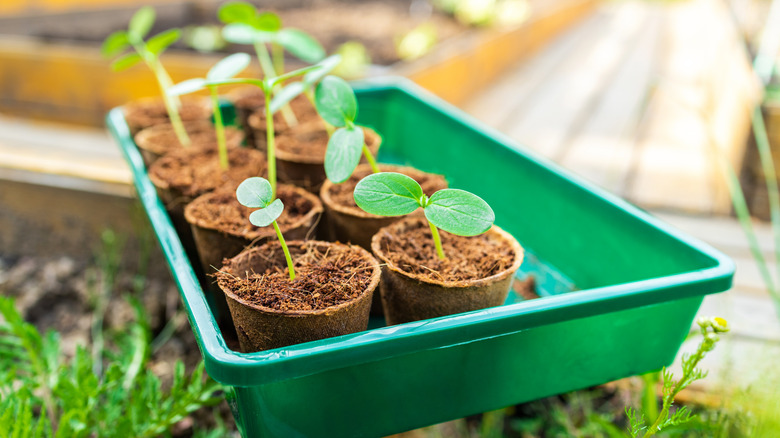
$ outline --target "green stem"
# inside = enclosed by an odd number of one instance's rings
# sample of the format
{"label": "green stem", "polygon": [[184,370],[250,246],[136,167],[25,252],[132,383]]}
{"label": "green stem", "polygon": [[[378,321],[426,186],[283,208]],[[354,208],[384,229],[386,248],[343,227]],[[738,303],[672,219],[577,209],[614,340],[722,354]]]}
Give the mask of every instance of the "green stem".
{"label": "green stem", "polygon": [[220,167],[224,170],[228,170],[229,164],[227,148],[225,136],[225,129],[219,104],[219,99],[216,86],[209,87],[212,103],[215,122],[215,127],[217,138],[218,150]]}
{"label": "green stem", "polygon": [[658,409],[658,403],[656,397],[656,388],[659,377],[659,372],[651,372],[641,376],[644,384],[642,395],[642,411],[647,421],[655,421],[658,417],[659,414]]}
{"label": "green stem", "polygon": [[276,75],[280,75],[284,73],[285,69],[284,62],[284,49],[281,45],[274,43],[271,44],[273,60],[273,65]]}
{"label": "green stem", "polygon": [[364,144],[362,149],[365,157],[372,169],[373,174],[374,173],[379,173],[380,171],[374,158],[371,152],[365,144]]}
{"label": "green stem", "polygon": [[295,279],[295,273],[293,264],[290,253],[280,229],[276,221],[273,221],[272,223],[277,234],[278,238],[283,250],[287,264],[289,272],[290,279],[291,281]]}
{"label": "green stem", "polygon": [[152,70],[156,77],[161,90],[162,98],[170,119],[173,128],[179,142],[185,147],[190,146],[191,142],[180,116],[179,111],[180,102],[168,94],[167,90],[172,84],[170,77],[157,58],[153,58],[148,64]]}
{"label": "green stem", "polygon": [[[778,191],[777,176],[770,145],[760,105],[755,107],[752,118],[752,122],[754,134],[766,185],[770,211],[770,217],[774,236],[775,250],[775,262],[778,281],[780,281],[780,194]],[[775,290],[775,298],[780,298]]]}
{"label": "green stem", "polygon": [[[255,43],[254,46],[257,56],[266,79],[276,77],[284,72],[278,73],[276,69],[266,46],[264,43]],[[289,127],[297,126],[298,121],[289,104],[286,104],[280,109],[282,116]],[[276,92],[282,87],[276,86],[273,91]]]}
{"label": "green stem", "polygon": [[264,90],[265,96],[266,129],[267,150],[268,172],[268,178],[272,188],[272,199],[275,199],[276,195],[276,166],[275,151],[274,134],[273,115],[270,110],[270,90]]}
{"label": "green stem", "polygon": [[446,258],[445,254],[444,254],[441,241],[440,236],[437,229],[434,225],[429,222],[429,225],[435,245],[436,251],[438,256],[441,260],[445,260]]}

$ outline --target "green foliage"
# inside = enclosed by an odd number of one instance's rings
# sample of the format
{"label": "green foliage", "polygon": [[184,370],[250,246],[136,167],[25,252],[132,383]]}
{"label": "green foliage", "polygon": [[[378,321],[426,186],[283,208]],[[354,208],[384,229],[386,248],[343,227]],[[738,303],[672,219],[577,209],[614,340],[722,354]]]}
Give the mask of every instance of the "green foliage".
{"label": "green foliage", "polygon": [[347,180],[351,175],[359,163],[363,146],[365,142],[363,128],[352,126],[337,129],[330,137],[327,146],[324,164],[327,178],[335,183],[339,183]]}
{"label": "green foliage", "polygon": [[357,184],[353,195],[358,206],[369,213],[384,216],[397,216],[411,213],[418,207],[422,207],[426,217],[431,224],[453,234],[464,236],[473,236],[486,232],[495,220],[495,216],[489,205],[479,197],[469,192],[456,189],[444,189],[435,193],[429,198],[425,196],[419,184],[411,178],[399,173],[386,172],[367,176]]}
{"label": "green foliage", "polygon": [[276,220],[283,212],[284,206],[281,200],[275,197],[275,192],[274,188],[269,181],[261,177],[250,177],[242,182],[238,187],[236,191],[238,202],[247,207],[260,209],[251,213],[249,219],[252,224],[259,227],[264,227],[269,225],[273,225],[282,248],[285,255],[291,281],[295,279],[295,273],[293,263],[286,243]]}
{"label": "green foliage", "polygon": [[445,258],[437,228],[462,236],[473,236],[483,233],[489,229],[495,220],[494,212],[486,202],[472,193],[456,189],[444,189],[434,193],[429,199],[423,192],[419,184],[411,178],[400,173],[384,172],[372,174],[364,178],[356,185],[353,196],[357,205],[366,212],[382,216],[397,216],[411,213],[419,207],[423,208],[425,216],[430,226],[437,253],[440,259]]}
{"label": "green foliage", "polygon": [[[182,363],[177,361],[172,387],[166,391],[162,390],[160,380],[150,371],[145,369],[148,352],[149,328],[141,322],[134,323],[129,329],[116,334],[115,342],[116,349],[109,352],[107,365],[102,376],[93,373],[94,363],[89,351],[80,346],[70,361],[63,359],[59,345],[59,335],[53,331],[42,336],[35,327],[25,322],[15,308],[12,299],[0,297],[0,341],[3,347],[0,359],[0,436],[17,437],[87,437],[91,436],[112,437],[153,437],[167,432],[174,424],[201,407],[218,403],[218,383],[204,377],[204,366],[202,361],[188,378]],[[144,320],[140,306],[135,304],[138,321]]]}
{"label": "green foliage", "polygon": [[317,87],[315,93],[315,100],[317,111],[324,120],[330,124],[337,127],[343,127],[355,121],[358,109],[357,104],[357,99],[352,89],[347,82],[340,78],[333,76],[326,76]]}

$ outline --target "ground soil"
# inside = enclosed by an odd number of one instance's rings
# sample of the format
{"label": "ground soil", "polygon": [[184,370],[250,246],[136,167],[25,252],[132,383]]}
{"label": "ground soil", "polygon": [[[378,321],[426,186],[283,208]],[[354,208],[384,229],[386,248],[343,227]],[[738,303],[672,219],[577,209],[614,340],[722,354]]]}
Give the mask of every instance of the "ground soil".
{"label": "ground soil", "polygon": [[218,152],[213,149],[200,149],[188,148],[171,152],[158,160],[149,168],[149,175],[153,182],[160,187],[173,189],[185,196],[194,197],[204,193],[210,192],[222,187],[234,188],[248,177],[261,176],[266,172],[266,162],[265,155],[257,150],[242,148],[234,148],[229,151],[229,171],[223,171],[219,165]]}
{"label": "ground soil", "polygon": [[[257,209],[245,207],[238,202],[234,191],[220,191],[209,198],[209,203],[198,203],[196,199],[192,205],[198,208],[191,208],[190,213],[198,220],[197,224],[203,228],[214,229],[233,235],[240,236],[252,240],[262,235],[275,232],[271,227],[258,228],[249,222],[249,214]],[[287,228],[300,222],[301,218],[310,212],[314,205],[310,200],[297,195],[289,186],[279,184],[277,196],[283,201],[284,209],[281,215],[277,220],[277,224],[283,232]]]}
{"label": "ground soil", "polygon": [[[308,163],[317,162],[324,162],[329,136],[327,132],[319,121],[313,121],[298,129],[291,130],[276,137],[276,146],[278,151],[283,152],[287,161],[294,161],[294,157],[309,157],[304,161]],[[378,137],[364,129],[365,140],[370,150],[375,154],[378,148],[376,141]],[[366,160],[362,156],[360,160]]]}
{"label": "ground soil", "polygon": [[381,230],[380,245],[386,257],[397,267],[407,273],[437,281],[466,281],[487,278],[511,267],[515,260],[515,255],[511,247],[493,239],[489,239],[486,234],[472,237],[458,236],[439,230],[446,259],[438,259],[428,223],[424,220],[419,220],[399,235],[392,235],[386,230]]}
{"label": "ground soil", "polygon": [[[352,207],[357,210],[362,212],[354,201],[354,190],[357,183],[365,177],[372,173],[371,167],[366,167],[360,166],[347,181],[339,184],[333,184],[330,188],[329,192],[331,200],[336,204],[348,207]],[[437,191],[448,187],[442,175],[423,173],[421,178],[414,178],[421,186],[425,195],[430,196]],[[380,170],[385,171],[398,171],[394,169],[383,169],[380,164]]]}
{"label": "ground soil", "polygon": [[[264,132],[266,128],[265,105],[263,100],[257,101],[259,97],[251,94],[247,95],[233,102],[237,106],[241,105],[253,111],[250,120],[250,124],[253,129],[260,130]],[[290,106],[299,123],[303,124],[320,118],[315,108],[307,98],[301,95],[297,97],[290,102]],[[285,131],[288,127],[281,111],[274,113],[274,123],[275,131]]]}
{"label": "ground soil", "polygon": [[[323,250],[309,245],[307,251],[292,255],[296,276],[296,280],[290,281],[287,266],[279,264],[264,272],[238,273],[226,269],[216,274],[220,287],[229,289],[238,297],[254,305],[283,311],[320,310],[357,299],[366,289],[371,282],[372,266],[347,246],[335,246]],[[275,244],[268,254],[269,258],[278,260],[281,247]]]}

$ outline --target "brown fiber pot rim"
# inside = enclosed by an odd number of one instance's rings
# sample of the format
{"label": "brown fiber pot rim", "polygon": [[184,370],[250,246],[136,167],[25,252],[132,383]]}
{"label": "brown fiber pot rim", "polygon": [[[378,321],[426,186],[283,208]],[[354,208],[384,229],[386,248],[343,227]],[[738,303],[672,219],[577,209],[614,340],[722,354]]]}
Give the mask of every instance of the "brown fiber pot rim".
{"label": "brown fiber pot rim", "polygon": [[[198,197],[186,206],[184,212],[187,222],[200,228],[217,231],[224,234],[250,240],[275,235],[275,231],[271,228],[266,227],[260,228],[252,226],[252,231],[238,233],[206,225],[201,217],[197,217],[194,212],[200,204],[210,202],[215,196],[224,196],[226,192],[221,190],[214,192],[207,193]],[[283,188],[286,190],[290,190],[297,195],[306,199],[311,203],[312,207],[305,215],[299,217],[298,220],[281,228],[282,232],[302,226],[313,221],[315,216],[323,213],[323,208],[322,203],[318,197],[310,192],[300,187],[287,184],[279,184],[277,188]],[[235,196],[234,191],[231,195]]]}
{"label": "brown fiber pot rim", "polygon": [[[169,123],[164,123],[145,128],[138,132],[134,138],[136,144],[138,148],[160,155],[162,155],[172,149],[183,147],[179,144],[172,146],[161,146],[156,137],[167,132],[173,132],[173,126]],[[189,135],[191,135],[208,130],[214,131],[215,135],[213,142],[210,142],[206,145],[217,147],[217,143],[215,126],[209,121],[205,120],[184,121],[185,128]],[[238,147],[244,139],[244,132],[230,126],[226,126],[225,131],[226,143],[228,147]],[[200,147],[196,143],[192,147]]]}
{"label": "brown fiber pot rim", "polygon": [[[331,189],[337,185],[326,179],[323,184],[320,191],[320,197],[323,203],[332,210],[339,213],[350,216],[367,219],[372,219],[385,218],[385,216],[374,215],[363,210],[356,206],[348,206],[337,203],[331,198]],[[378,165],[381,172],[394,172],[401,173],[417,180],[416,175],[421,175],[425,174],[438,176],[443,179],[442,175],[427,173],[412,167],[383,164]],[[362,169],[370,168],[370,164],[361,164],[356,168],[355,172]]]}
{"label": "brown fiber pot rim", "polygon": [[474,287],[479,287],[491,284],[504,279],[514,274],[519,268],[524,258],[524,253],[523,249],[519,243],[513,236],[494,224],[486,233],[492,238],[503,240],[506,244],[510,245],[515,255],[515,259],[511,266],[495,274],[485,278],[462,281],[443,281],[430,279],[416,274],[409,273],[396,266],[389,260],[380,246],[381,234],[385,232],[391,232],[399,230],[417,222],[423,222],[427,224],[427,219],[418,217],[407,217],[381,229],[372,237],[371,248],[375,256],[383,262],[385,267],[405,277],[419,282],[451,289]]}
{"label": "brown fiber pot rim", "polygon": [[[304,317],[324,315],[330,314],[352,305],[376,289],[379,284],[381,273],[381,269],[379,264],[372,254],[366,250],[356,245],[352,245],[336,242],[314,241],[302,241],[301,240],[286,242],[288,248],[301,247],[304,245],[316,245],[348,247],[349,249],[358,253],[362,259],[368,262],[372,268],[371,281],[365,289],[358,297],[340,304],[322,309],[293,311],[273,309],[247,302],[236,295],[231,291],[224,289],[220,284],[220,288],[229,298],[242,305],[265,313],[293,317]],[[223,266],[223,269],[227,267],[240,257],[244,257],[253,252],[261,252],[269,246],[279,246],[279,241],[272,241],[264,244],[258,247],[253,247],[246,250],[234,257],[228,260],[228,264]]]}
{"label": "brown fiber pot rim", "polygon": [[[286,150],[283,143],[280,146],[279,138],[283,137],[296,136],[295,130],[288,130],[278,136],[276,140],[276,155],[279,159],[290,162],[295,162],[309,164],[324,164],[325,154],[317,156],[311,154],[297,153]],[[382,140],[381,136],[372,129],[367,127],[362,127],[365,134],[365,143],[371,152],[375,155],[380,147]],[[311,122],[303,124],[300,129],[305,130],[324,130],[324,126],[321,121],[316,120]]]}
{"label": "brown fiber pot rim", "polygon": [[[162,97],[143,97],[127,103],[123,106],[123,113],[126,118],[134,118],[140,112],[144,112],[147,107],[157,107],[162,104],[164,106]],[[182,105],[190,106],[194,108],[199,108],[204,111],[193,118],[188,118],[182,120],[189,121],[194,120],[207,119],[212,116],[213,110],[211,101],[208,97],[190,96],[180,96],[179,98]],[[169,121],[166,111],[163,116],[159,117],[159,120]]]}

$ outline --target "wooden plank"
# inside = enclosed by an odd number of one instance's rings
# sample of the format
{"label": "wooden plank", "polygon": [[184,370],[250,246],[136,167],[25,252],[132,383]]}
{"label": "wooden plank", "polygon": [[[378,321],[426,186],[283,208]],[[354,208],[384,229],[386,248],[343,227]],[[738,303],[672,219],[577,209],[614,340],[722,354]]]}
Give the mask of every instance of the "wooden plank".
{"label": "wooden plank", "polygon": [[641,36],[609,82],[582,128],[576,131],[570,131],[571,139],[560,161],[563,165],[599,185],[611,191],[622,194],[626,183],[626,179],[633,169],[637,128],[646,109],[649,96],[656,79],[658,51],[665,9],[660,5],[650,4],[647,11],[648,20],[642,31]]}
{"label": "wooden plank", "polygon": [[642,28],[646,21],[646,8],[643,3],[631,2],[620,2],[601,6],[610,19],[600,31],[593,36],[594,40],[583,40],[559,69],[544,82],[534,95],[534,99],[526,102],[527,111],[518,114],[511,125],[505,130],[509,135],[547,157],[553,158],[560,157],[570,130],[584,114],[590,113],[592,100],[609,84],[607,80],[625,58],[642,32]]}

